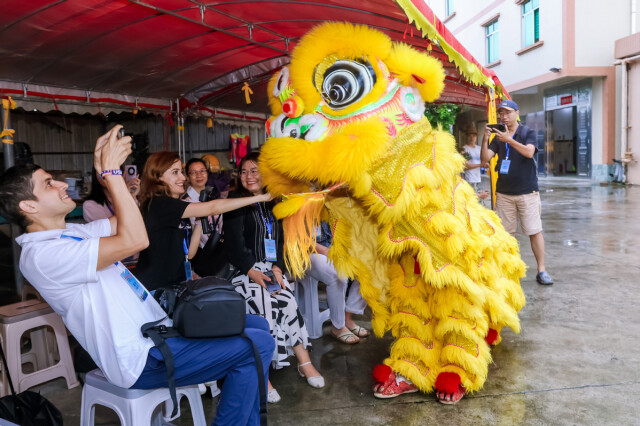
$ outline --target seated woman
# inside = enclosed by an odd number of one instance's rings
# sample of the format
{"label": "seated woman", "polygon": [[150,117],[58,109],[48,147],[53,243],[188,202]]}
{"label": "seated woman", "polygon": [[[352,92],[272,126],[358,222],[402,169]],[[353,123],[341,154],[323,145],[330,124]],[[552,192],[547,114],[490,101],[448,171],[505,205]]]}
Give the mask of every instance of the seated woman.
{"label": "seated woman", "polygon": [[[91,222],[95,220],[109,218],[115,214],[112,205],[112,197],[104,182],[96,172],[95,168],[92,168],[91,177],[91,190],[83,204],[83,217],[86,222]],[[137,196],[140,188],[140,179],[137,177],[126,182],[128,188],[133,198],[137,200]]]}
{"label": "seated woman", "polygon": [[259,202],[270,201],[270,194],[263,194],[245,198],[221,199],[200,203],[191,203],[179,199],[185,191],[185,177],[182,171],[182,164],[177,153],[167,152],[156,152],[148,158],[143,170],[139,197],[142,214],[149,239],[149,247],[141,252],[137,266],[134,273],[139,280],[143,282],[150,291],[162,287],[168,287],[190,278],[190,265],[186,261],[189,255],[188,243],[193,229],[188,218],[216,215]]}
{"label": "seated woman", "polygon": [[[191,240],[193,245],[195,235],[199,245],[191,262],[194,272],[201,276],[217,276],[225,278],[230,277],[229,267],[224,255],[219,255],[220,250],[217,244],[221,238],[222,228],[222,215],[199,218],[190,218],[192,226],[195,230]],[[207,185],[209,174],[203,159],[193,158],[186,163],[185,169],[189,185],[186,192],[182,197],[183,200],[191,202],[199,202],[204,190],[206,195],[202,200],[224,198],[228,193],[225,189],[223,198],[217,187]],[[203,231],[196,237],[195,231]],[[209,241],[214,234],[213,240]],[[203,224],[198,228],[197,226]]]}
{"label": "seated woman", "polygon": [[330,319],[332,323],[331,335],[342,343],[349,344],[359,343],[360,338],[369,336],[369,331],[355,323],[352,318],[352,314],[362,315],[367,305],[360,293],[358,280],[352,281],[350,286],[347,277],[340,277],[334,267],[328,260],[327,256],[332,240],[331,230],[327,222],[322,222],[317,232],[316,245],[316,253],[310,254],[311,267],[306,273],[318,281],[325,283],[328,303],[330,312]]}
{"label": "seated woman", "polygon": [[[249,206],[224,215],[224,234],[228,260],[237,270],[236,275],[232,280],[238,292],[243,295],[247,303],[247,313],[264,316],[269,322],[270,330],[276,341],[277,346],[272,364],[276,370],[290,364],[285,360],[294,353],[298,361],[298,371],[301,376],[306,377],[309,385],[316,388],[324,387],[324,379],[311,363],[307,349],[309,345],[308,334],[289,284],[283,274],[284,267],[283,250],[283,233],[281,223],[273,218],[271,203],[258,202]],[[238,190],[229,194],[229,198],[250,195],[259,196],[265,192],[258,166],[258,153],[250,153],[240,161],[240,184]],[[269,382],[269,402],[277,402],[281,398]],[[267,274],[271,274],[280,286],[276,292],[267,290],[267,284],[274,284]]]}

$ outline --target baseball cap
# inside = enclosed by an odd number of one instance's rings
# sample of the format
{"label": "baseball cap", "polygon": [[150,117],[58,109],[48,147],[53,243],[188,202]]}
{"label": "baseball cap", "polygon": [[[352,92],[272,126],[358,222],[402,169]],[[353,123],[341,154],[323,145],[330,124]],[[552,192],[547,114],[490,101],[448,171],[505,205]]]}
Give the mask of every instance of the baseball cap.
{"label": "baseball cap", "polygon": [[503,100],[498,106],[497,110],[503,109],[512,110],[516,111],[519,110],[517,103],[512,100]]}

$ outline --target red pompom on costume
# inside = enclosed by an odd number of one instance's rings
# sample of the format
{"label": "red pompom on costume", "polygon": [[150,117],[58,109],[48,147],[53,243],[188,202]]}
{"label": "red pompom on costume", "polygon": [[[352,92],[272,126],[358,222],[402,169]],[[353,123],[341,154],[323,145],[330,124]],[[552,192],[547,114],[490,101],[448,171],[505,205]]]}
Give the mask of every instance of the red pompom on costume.
{"label": "red pompom on costume", "polygon": [[448,393],[454,393],[458,391],[461,381],[459,374],[448,372],[444,372],[439,374],[437,378],[435,384],[435,390]]}
{"label": "red pompom on costume", "polygon": [[385,383],[390,375],[392,374],[392,371],[390,367],[384,364],[379,364],[374,367],[374,368],[372,372],[373,377],[376,382],[381,383]]}
{"label": "red pompom on costume", "polygon": [[489,345],[491,345],[497,341],[498,337],[498,332],[494,329],[489,328],[487,335],[485,338],[486,343]]}

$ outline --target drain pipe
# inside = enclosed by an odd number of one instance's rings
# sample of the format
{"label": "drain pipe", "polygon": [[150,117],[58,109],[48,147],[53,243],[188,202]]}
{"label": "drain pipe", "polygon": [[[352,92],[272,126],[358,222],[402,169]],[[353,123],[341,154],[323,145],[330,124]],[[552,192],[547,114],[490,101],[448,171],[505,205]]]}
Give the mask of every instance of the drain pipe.
{"label": "drain pipe", "polygon": [[[621,78],[622,80],[621,119],[621,160],[625,165],[633,160],[633,155],[628,149],[628,131],[629,127],[628,122],[628,64],[636,61],[640,59],[640,55],[630,56],[614,62],[614,65],[622,65],[622,74]],[[624,173],[623,182],[626,182],[626,167],[624,167]]]}

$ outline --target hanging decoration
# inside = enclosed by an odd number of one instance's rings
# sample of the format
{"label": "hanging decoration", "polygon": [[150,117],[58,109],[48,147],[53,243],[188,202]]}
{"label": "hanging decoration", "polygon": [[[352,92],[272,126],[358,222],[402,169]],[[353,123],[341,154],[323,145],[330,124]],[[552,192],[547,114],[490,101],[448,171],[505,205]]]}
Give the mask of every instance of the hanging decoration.
{"label": "hanging decoration", "polygon": [[13,145],[13,136],[16,130],[7,128],[8,126],[9,111],[17,107],[17,103],[10,97],[7,98],[2,100],[2,105],[4,112],[4,116],[2,132],[0,134],[0,139],[2,139],[2,142],[8,144]]}
{"label": "hanging decoration", "polygon": [[248,83],[249,82],[244,82],[244,84],[241,90],[245,93],[245,100],[247,104],[251,104],[250,94],[251,95],[253,94],[253,92]]}

